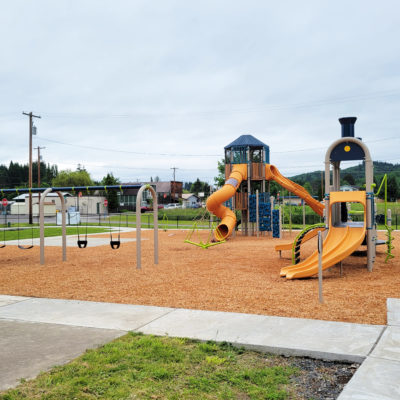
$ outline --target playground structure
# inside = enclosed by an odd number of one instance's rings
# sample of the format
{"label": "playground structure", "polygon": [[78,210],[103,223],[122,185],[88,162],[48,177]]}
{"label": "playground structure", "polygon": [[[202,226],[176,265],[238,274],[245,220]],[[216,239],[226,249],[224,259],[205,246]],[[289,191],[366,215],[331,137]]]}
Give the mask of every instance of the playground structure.
{"label": "playground structure", "polygon": [[[1,189],[1,193],[42,193],[40,198],[39,211],[40,239],[40,264],[44,266],[45,262],[44,205],[46,197],[49,193],[54,192],[58,194],[61,202],[61,212],[62,216],[61,220],[62,238],[62,261],[67,261],[66,228],[66,210],[64,198],[61,192],[70,191],[85,191],[87,192],[99,190],[117,190],[121,191],[125,189],[135,189],[139,188],[136,201],[136,209],[140,210],[144,190],[149,190],[153,198],[154,216],[154,264],[158,264],[158,213],[157,194],[153,187],[149,185],[112,185],[110,186],[88,186],[66,187],[38,188]],[[136,251],[137,269],[141,269],[141,211],[136,213]],[[78,234],[78,248],[86,248],[87,240],[80,240]],[[110,246],[114,249],[118,249],[119,245],[118,241],[114,241],[111,236]],[[21,245],[17,247],[23,248]],[[30,245],[28,248],[34,247]]]}
{"label": "playground structure", "polygon": [[269,163],[269,146],[250,135],[243,135],[225,147],[225,173],[226,181],[224,186],[209,197],[206,204],[208,210],[222,220],[214,232],[215,240],[222,241],[229,237],[234,231],[237,221],[235,211],[241,211],[242,232],[246,235],[258,234],[262,232],[272,232],[273,237],[280,237],[280,215],[279,210],[274,210],[274,200],[266,190],[268,181],[273,180],[303,200],[321,217],[323,213],[323,205],[316,200],[301,186],[282,175],[277,168]]}
{"label": "playground structure", "polygon": [[[342,137],[331,144],[326,153],[325,160],[325,225],[328,233],[323,242],[322,271],[339,263],[354,252],[365,242],[367,249],[367,271],[372,271],[376,253],[377,236],[375,218],[375,208],[373,188],[373,162],[368,148],[360,139],[354,137],[354,125],[356,121],[356,117],[340,118]],[[340,162],[345,161],[357,161],[364,160],[365,176],[365,191],[340,192]],[[286,276],[287,279],[310,277],[318,272],[318,253],[316,250],[311,256],[299,264],[281,268],[281,276]],[[348,221],[347,210],[347,203],[360,203],[363,207],[363,221],[359,222]]]}
{"label": "playground structure", "polygon": [[[309,277],[318,273],[318,251],[299,264],[299,249],[301,242],[305,242],[315,236],[322,229],[326,234],[323,245],[322,269],[326,269],[341,262],[363,244],[367,245],[367,270],[372,271],[376,253],[377,237],[375,217],[376,211],[373,188],[373,164],[368,147],[358,138],[354,137],[354,125],[357,117],[339,118],[342,137],[330,145],[325,155],[325,204],[316,200],[301,186],[282,175],[277,168],[269,163],[269,147],[250,135],[244,135],[225,147],[226,179],[224,186],[209,197],[207,201],[207,209],[222,220],[214,232],[215,239],[220,242],[233,234],[236,223],[235,209],[242,212],[242,233],[249,235],[249,222],[256,222],[256,230],[273,231],[273,237],[279,237],[274,226],[279,218],[274,217],[275,212],[273,201],[265,191],[267,181],[273,180],[290,192],[300,197],[319,215],[324,217],[325,229],[320,226],[304,231],[292,242],[276,245],[276,251],[293,249],[295,265],[282,268],[281,275],[289,279]],[[363,161],[365,169],[365,191],[340,192],[340,165],[342,161]],[[360,203],[363,207],[363,221],[359,222],[348,221],[347,208],[348,203]],[[259,203],[260,199],[266,201],[260,208]],[[253,203],[257,204],[256,211]],[[251,230],[254,234],[254,225]],[[388,259],[391,254],[389,249]]]}
{"label": "playground structure", "polygon": [[[162,256],[158,268],[150,268],[153,262],[151,257],[143,257],[144,274],[138,269],[131,268],[133,255],[133,246],[122,246],[117,254],[104,245],[86,252],[77,248],[69,249],[67,262],[59,263],[60,249],[46,246],[46,267],[42,268],[36,265],[36,256],[32,257],[15,246],[8,246],[4,251],[4,260],[0,273],[0,281],[3,293],[20,295],[55,298],[73,298],[78,300],[105,301],[133,304],[153,305],[179,308],[204,309],[319,319],[385,324],[386,312],[386,298],[397,296],[400,281],[398,274],[393,274],[392,266],[383,264],[382,256],[377,258],[375,267],[380,272],[372,277],[364,273],[362,257],[352,257],[352,265],[359,267],[349,269],[346,279],[338,279],[338,269],[333,268],[325,272],[326,284],[330,294],[329,301],[322,307],[315,307],[314,301],[302,301],[309,297],[316,284],[311,280],[288,284],[284,279],[277,279],[277,270],[286,265],[283,259],[277,260],[274,251],[274,246],[278,241],[262,240],[262,251],[256,251],[259,241],[245,238],[238,247],[237,241],[228,241],[212,253],[212,272],[203,266],[210,266],[210,254],[197,247],[191,249],[176,244],[183,241],[188,234],[178,229],[173,232],[160,232],[160,241],[162,245]],[[250,168],[252,177],[250,197],[246,199],[248,181],[241,182],[244,195],[233,197],[232,202],[244,199],[250,206],[243,221],[243,227],[247,222],[247,233],[252,234],[256,223],[247,220],[253,219],[255,209],[252,204],[267,200],[268,192],[256,196],[257,190],[262,191],[262,184],[267,189],[266,162],[260,168],[261,173],[256,176],[259,160],[256,153]],[[141,250],[147,255],[151,252],[153,231],[141,231],[144,239]],[[335,198],[331,198],[331,209],[341,213],[343,198]],[[312,254],[314,243],[308,242],[301,248],[304,255]],[[227,179],[236,165],[231,165],[227,169]],[[120,186],[106,188],[110,190],[120,190]],[[131,232],[122,234],[126,237],[135,235]],[[268,216],[259,219],[260,226]],[[372,290],[360,290],[359,287],[368,287]],[[394,232],[395,237],[399,239],[400,232]],[[360,200],[366,204],[366,196]],[[37,246],[33,251],[39,255]],[[51,188],[55,191],[66,188]],[[345,229],[338,231],[341,236]],[[394,254],[399,255],[399,247]],[[306,241],[306,234],[301,243]],[[233,190],[234,194],[242,194]],[[325,245],[324,252],[329,248]]]}

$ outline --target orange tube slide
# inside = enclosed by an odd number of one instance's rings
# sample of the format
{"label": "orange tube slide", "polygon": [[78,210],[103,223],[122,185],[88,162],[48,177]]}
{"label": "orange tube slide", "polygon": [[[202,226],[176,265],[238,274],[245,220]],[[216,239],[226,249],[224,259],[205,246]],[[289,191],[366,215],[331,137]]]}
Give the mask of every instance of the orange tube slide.
{"label": "orange tube slide", "polygon": [[315,199],[310,195],[308,191],[301,186],[287,178],[283,176],[275,166],[270,164],[265,164],[265,176],[267,180],[273,180],[286,189],[297,196],[303,199],[318,215],[323,216],[324,209],[324,205]]}
{"label": "orange tube slide", "polygon": [[207,199],[206,206],[208,210],[221,219],[221,221],[214,233],[215,239],[221,241],[227,238],[233,230],[236,224],[236,218],[235,213],[221,204],[233,197],[241,182],[247,179],[247,164],[235,164],[229,177],[226,181],[223,187],[214,193]]}

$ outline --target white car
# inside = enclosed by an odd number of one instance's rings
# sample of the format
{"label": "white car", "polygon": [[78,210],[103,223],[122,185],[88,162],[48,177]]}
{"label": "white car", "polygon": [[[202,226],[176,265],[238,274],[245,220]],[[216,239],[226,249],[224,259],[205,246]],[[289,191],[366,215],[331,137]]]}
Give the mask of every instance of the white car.
{"label": "white car", "polygon": [[171,203],[167,204],[164,208],[165,209],[172,209],[181,208],[181,205],[178,203]]}

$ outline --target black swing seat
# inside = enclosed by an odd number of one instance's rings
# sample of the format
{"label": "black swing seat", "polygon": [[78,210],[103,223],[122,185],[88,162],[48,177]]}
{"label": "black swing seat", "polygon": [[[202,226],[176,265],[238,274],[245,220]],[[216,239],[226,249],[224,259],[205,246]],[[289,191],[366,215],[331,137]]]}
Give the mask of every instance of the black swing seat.
{"label": "black swing seat", "polygon": [[24,250],[31,249],[35,246],[31,245],[27,246],[19,245],[18,244],[18,248]]}
{"label": "black swing seat", "polygon": [[86,240],[78,240],[77,243],[78,247],[81,248],[86,248],[87,246],[88,241]]}
{"label": "black swing seat", "polygon": [[0,248],[5,248],[6,246],[7,245],[4,244],[0,245]]}
{"label": "black swing seat", "polygon": [[110,243],[111,248],[114,249],[119,249],[120,245],[120,240],[111,240]]}

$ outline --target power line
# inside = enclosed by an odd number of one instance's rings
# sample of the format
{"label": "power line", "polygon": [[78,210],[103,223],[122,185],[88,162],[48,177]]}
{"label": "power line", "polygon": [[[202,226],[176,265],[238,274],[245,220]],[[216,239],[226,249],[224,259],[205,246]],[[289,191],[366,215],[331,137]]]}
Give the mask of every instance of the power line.
{"label": "power line", "polygon": [[125,150],[105,148],[92,146],[82,145],[63,142],[41,136],[40,139],[50,142],[67,146],[83,148],[91,150],[100,151],[131,154],[150,156],[166,156],[189,157],[222,157],[222,154],[190,154],[168,153],[158,153],[138,152]]}
{"label": "power line", "polygon": [[[275,110],[301,108],[325,106],[327,105],[345,103],[356,101],[369,100],[388,97],[399,96],[400,90],[392,90],[390,91],[383,91],[346,96],[328,97],[315,100],[305,101],[289,104],[261,104],[249,107],[220,109],[214,110],[206,110],[183,112],[169,112],[139,111],[132,113],[89,113],[66,113],[54,112],[42,113],[48,118],[124,118],[137,118],[138,116],[161,117],[181,117],[224,114],[234,114],[258,112],[264,112],[268,110]],[[7,116],[11,114],[8,112],[0,114],[0,116]]]}
{"label": "power line", "polygon": [[[223,157],[223,154],[190,154],[168,153],[157,153],[141,152],[125,150],[117,149],[113,149],[94,146],[82,145],[59,141],[51,139],[44,137],[39,137],[43,140],[54,143],[67,146],[74,147],[83,148],[95,151],[99,151],[119,153],[131,154],[147,156],[155,156],[178,157]],[[271,154],[281,154],[292,153],[325,150],[329,145],[321,147],[307,148],[289,150],[279,151],[271,151]],[[384,141],[395,140],[399,140],[400,136],[390,137],[365,141],[365,143],[375,143]]]}

